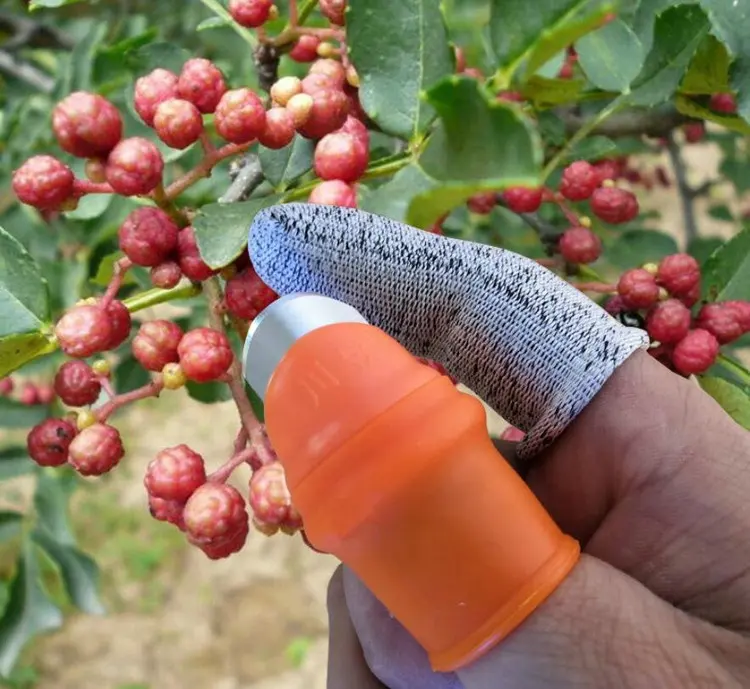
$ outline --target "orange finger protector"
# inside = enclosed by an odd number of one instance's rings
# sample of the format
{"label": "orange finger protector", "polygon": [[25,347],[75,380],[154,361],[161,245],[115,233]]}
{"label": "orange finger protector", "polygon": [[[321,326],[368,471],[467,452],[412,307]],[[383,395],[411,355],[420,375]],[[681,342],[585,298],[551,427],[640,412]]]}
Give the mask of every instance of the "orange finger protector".
{"label": "orange finger protector", "polygon": [[579,543],[562,533],[526,485],[496,450],[487,433],[485,411],[480,401],[458,390],[449,379],[423,364],[384,332],[362,321],[326,324],[303,334],[289,346],[274,369],[264,393],[267,432],[284,467],[291,496],[304,521],[307,537],[314,547],[336,556],[351,569],[427,651],[434,671],[453,671],[474,661],[509,634],[551,594],[579,560]]}

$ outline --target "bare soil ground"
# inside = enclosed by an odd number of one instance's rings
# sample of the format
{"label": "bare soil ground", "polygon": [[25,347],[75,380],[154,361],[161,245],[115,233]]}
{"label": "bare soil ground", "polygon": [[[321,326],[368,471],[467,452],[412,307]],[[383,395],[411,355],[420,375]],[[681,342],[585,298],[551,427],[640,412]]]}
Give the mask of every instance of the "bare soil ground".
{"label": "bare soil ground", "polygon": [[[180,394],[141,406],[116,420],[130,444],[127,467],[77,497],[75,521],[79,536],[103,568],[103,594],[111,613],[103,617],[71,615],[63,629],[36,642],[24,659],[39,672],[38,689],[324,689],[327,650],[326,583],[336,564],[333,558],[312,553],[298,538],[251,535],[246,549],[226,561],[212,562],[186,544],[175,528],[150,520],[141,481],[146,464],[160,448],[184,441],[218,464],[229,451],[237,421],[231,403],[205,407]],[[658,208],[663,216],[662,227],[679,237],[680,218],[678,200],[673,189],[643,196],[645,208]],[[691,147],[689,160],[696,184],[715,175],[716,155],[706,147]],[[698,202],[704,234],[726,234],[732,227],[705,216],[706,200]],[[496,431],[505,424],[491,414],[488,422]]]}

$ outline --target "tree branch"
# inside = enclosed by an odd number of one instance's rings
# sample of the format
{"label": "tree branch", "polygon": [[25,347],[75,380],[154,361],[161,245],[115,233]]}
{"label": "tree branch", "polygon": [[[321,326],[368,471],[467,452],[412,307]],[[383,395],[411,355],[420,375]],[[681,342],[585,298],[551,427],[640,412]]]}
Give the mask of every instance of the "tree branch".
{"label": "tree branch", "polygon": [[[660,108],[648,109],[627,109],[614,114],[596,126],[591,133],[606,136],[610,138],[618,138],[645,135],[652,137],[660,137],[665,136],[678,127],[693,120],[670,106],[665,106]],[[567,135],[572,135],[585,126],[590,119],[582,116],[572,109],[558,109],[557,113],[564,122]]]}
{"label": "tree branch", "polygon": [[239,168],[231,184],[223,195],[219,198],[219,203],[231,203],[246,200],[253,191],[264,181],[264,177],[259,158],[256,154],[252,153],[242,158]]}
{"label": "tree branch", "polygon": [[36,89],[45,93],[52,93],[55,83],[54,79],[29,63],[20,61],[12,54],[4,50],[0,50],[0,71],[28,84]]}
{"label": "tree branch", "polygon": [[41,48],[55,48],[69,50],[73,48],[74,42],[69,36],[57,28],[39,23],[26,17],[18,16],[8,11],[0,10],[0,32],[11,36],[3,45],[3,51],[12,52],[24,47]]}
{"label": "tree branch", "polygon": [[687,169],[678,145],[671,131],[666,137],[666,145],[669,157],[674,171],[681,204],[685,237],[687,245],[699,235],[694,206],[694,200],[697,195],[697,190],[691,187],[687,180]]}

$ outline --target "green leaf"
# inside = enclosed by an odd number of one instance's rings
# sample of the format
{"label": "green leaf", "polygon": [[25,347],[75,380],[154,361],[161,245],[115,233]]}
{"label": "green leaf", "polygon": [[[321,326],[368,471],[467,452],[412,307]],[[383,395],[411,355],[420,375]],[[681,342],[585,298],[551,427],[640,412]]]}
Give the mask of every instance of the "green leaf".
{"label": "green leaf", "polygon": [[21,513],[12,511],[0,511],[0,542],[8,540],[18,535],[21,531],[21,527],[23,520],[23,516]]}
{"label": "green leaf", "polygon": [[564,162],[567,164],[576,160],[598,160],[613,155],[617,150],[617,146],[614,141],[604,136],[596,135],[587,138],[575,144],[567,155]]}
{"label": "green leaf", "polygon": [[59,628],[63,620],[62,612],[51,601],[39,583],[39,569],[34,546],[30,541],[26,541],[19,556],[16,573],[11,586],[9,600],[3,616],[0,620],[0,675],[7,677],[11,672],[23,648],[30,639],[38,634]]}
{"label": "green leaf", "polygon": [[[103,287],[107,287],[114,273],[114,265],[119,259],[123,258],[123,254],[120,250],[107,255],[100,261],[96,275],[89,281],[94,284]],[[127,272],[122,283],[123,285],[132,284],[137,284],[137,282],[130,272]]]}
{"label": "green leaf", "polygon": [[91,220],[99,217],[104,213],[115,198],[113,194],[89,194],[81,198],[75,211],[65,212],[65,218],[69,220]]}
{"label": "green leaf", "polygon": [[615,267],[625,269],[648,262],[658,262],[663,256],[679,252],[675,239],[661,231],[637,229],[624,232],[609,248],[605,254],[608,259]]}
{"label": "green leaf", "polygon": [[743,300],[750,300],[750,228],[745,228],[716,250],[706,262],[703,267],[702,292],[702,298],[708,301]]}
{"label": "green leaf", "polygon": [[518,64],[533,48],[545,33],[552,33],[559,25],[563,24],[578,10],[586,4],[586,0],[536,0],[532,9],[527,0],[490,0],[490,34],[493,48],[502,71],[512,70],[513,65]]}
{"label": "green leaf", "polygon": [[190,51],[173,43],[157,42],[142,47],[127,54],[125,63],[137,74],[145,74],[159,67],[179,73],[184,63],[192,57]]}
{"label": "green leaf", "polygon": [[745,120],[750,121],[750,47],[747,40],[750,35],[750,12],[746,0],[700,0],[701,5],[708,15],[712,26],[712,33],[725,45],[733,59],[730,70],[730,82],[733,90],[737,91],[738,101],[738,112]]}
{"label": "green leaf", "polygon": [[567,103],[575,102],[579,100],[583,89],[586,84],[582,79],[564,79],[550,78],[534,75],[520,86],[520,91],[525,99],[531,101],[536,108],[547,108]]}
{"label": "green leaf", "polygon": [[428,92],[429,99],[442,120],[432,135],[420,159],[420,164],[425,174],[436,181],[436,186],[418,194],[412,201],[407,212],[407,221],[417,227],[426,228],[439,217],[464,201],[474,194],[484,190],[498,190],[517,185],[538,186],[542,155],[539,137],[518,108],[503,101],[491,100],[476,80],[464,77],[450,77]]}
{"label": "green leaf", "polygon": [[52,536],[56,542],[68,546],[75,546],[75,539],[70,528],[68,514],[68,501],[75,485],[76,479],[75,475],[58,472],[43,472],[39,474],[34,495],[34,503],[37,513],[39,527]]}
{"label": "green leaf", "polygon": [[15,334],[36,332],[48,324],[50,315],[48,290],[46,282],[39,272],[39,268],[31,256],[19,242],[0,226],[0,338]]}
{"label": "green leaf", "polygon": [[12,447],[0,451],[0,482],[14,478],[34,472],[37,466],[29,457],[25,447]]}
{"label": "green leaf", "polygon": [[189,396],[196,401],[207,404],[227,401],[231,399],[231,392],[227,384],[218,382],[202,383],[196,383],[190,380],[185,386]]}
{"label": "green leaf", "polygon": [[675,99],[675,107],[681,113],[689,117],[711,121],[729,129],[744,134],[750,134],[750,126],[745,120],[738,116],[718,113],[688,97],[681,95],[677,95]]}
{"label": "green leaf", "polygon": [[722,204],[711,206],[708,210],[708,215],[714,219],[726,222],[734,222],[734,217],[728,206]]}
{"label": "green leaf", "polygon": [[149,374],[132,355],[129,355],[120,361],[113,374],[114,386],[119,393],[129,392],[143,386],[149,382],[150,378]]}
{"label": "green leaf", "polygon": [[746,430],[750,430],[750,396],[741,388],[722,378],[706,376],[700,376],[699,381],[704,391],[714,398],[730,417]]}
{"label": "green leaf", "polygon": [[454,71],[454,61],[442,15],[439,0],[358,0],[349,5],[347,16],[347,39],[351,59],[360,78],[359,96],[363,109],[385,132],[404,139],[412,139],[425,129],[434,116],[434,111],[421,98],[422,93]]}
{"label": "green leaf", "polygon": [[231,21],[217,16],[213,16],[215,17],[210,17],[204,20],[197,25],[195,31],[202,31],[215,28],[222,28],[230,25]]}
{"label": "green leaf", "polygon": [[262,170],[265,177],[278,191],[283,191],[293,182],[313,168],[314,142],[297,134],[293,141],[287,146],[281,149],[274,150],[262,146],[258,146],[258,154]]}
{"label": "green leaf", "polygon": [[723,245],[724,240],[718,237],[695,237],[689,244],[686,252],[693,256],[702,266],[713,253]]}
{"label": "green leaf", "polygon": [[242,202],[226,204],[218,203],[209,204],[200,208],[193,224],[200,253],[204,261],[213,268],[222,268],[237,258],[246,247],[249,229],[256,214],[261,210],[278,202],[278,194]]}
{"label": "green leaf", "polygon": [[578,56],[579,64],[590,81],[598,88],[607,91],[626,92],[631,83],[640,72],[645,57],[642,44],[631,28],[619,19],[614,19],[601,28],[581,38],[575,45]]}
{"label": "green leaf", "polygon": [[[27,333],[26,334],[12,335],[0,338],[0,378],[4,377],[28,362],[56,350],[57,346],[46,333]],[[0,294],[0,303],[3,298]],[[0,426],[3,422],[0,418]]]}
{"label": "green leaf", "polygon": [[705,13],[696,5],[682,5],[665,10],[656,20],[653,31],[653,46],[647,56],[642,70],[631,86],[629,101],[633,104],[645,106],[653,106],[667,101],[677,89],[697,49],[709,30],[709,23]]}
{"label": "green leaf", "polygon": [[32,11],[45,8],[57,8],[81,2],[84,0],[32,0],[28,9]]}
{"label": "green leaf", "polygon": [[720,92],[730,91],[729,78],[730,57],[725,46],[710,33],[702,41],[696,53],[680,86],[680,93],[687,95],[708,95]]}
{"label": "green leaf", "polygon": [[557,53],[566,48],[601,25],[602,20],[614,7],[610,4],[603,5],[599,3],[590,1],[582,4],[582,9],[591,10],[591,14],[575,16],[568,21],[563,22],[553,30],[543,32],[539,40],[534,46],[528,58],[525,70],[525,76],[530,76],[534,73]]}
{"label": "green leaf", "polygon": [[0,427],[9,428],[19,428],[23,429],[30,428],[45,419],[50,414],[47,405],[24,405],[17,401],[4,397],[0,399]]}
{"label": "green leaf", "polygon": [[638,6],[637,7],[631,22],[631,26],[639,39],[646,53],[648,53],[653,48],[654,25],[657,18],[663,11],[681,2],[683,0],[636,0]]}
{"label": "green leaf", "polygon": [[375,189],[362,194],[359,205],[362,210],[390,218],[399,222],[406,222],[409,205],[414,197],[437,186],[435,180],[429,178],[417,163],[412,163],[398,172],[392,179]]}
{"label": "green leaf", "polygon": [[67,593],[72,603],[79,609],[87,614],[96,615],[104,614],[105,609],[98,595],[99,575],[98,567],[93,559],[75,547],[61,543],[46,531],[37,528],[32,534],[32,538],[47,554],[55,563],[59,569]]}
{"label": "green leaf", "polygon": [[100,45],[106,36],[108,28],[106,22],[95,22],[77,43],[70,54],[67,67],[56,88],[57,93],[61,98],[74,91],[90,91],[92,87],[92,73],[95,55]]}

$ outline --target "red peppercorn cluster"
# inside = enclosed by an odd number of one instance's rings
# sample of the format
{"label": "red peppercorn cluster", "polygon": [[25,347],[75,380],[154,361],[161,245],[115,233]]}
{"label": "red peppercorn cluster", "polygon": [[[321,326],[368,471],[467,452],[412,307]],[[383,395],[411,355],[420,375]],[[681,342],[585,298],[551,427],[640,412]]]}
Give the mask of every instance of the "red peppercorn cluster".
{"label": "red peppercorn cluster", "polygon": [[750,331],[750,302],[736,300],[698,305],[701,287],[701,272],[698,262],[688,254],[678,253],[667,256],[657,265],[631,269],[622,274],[617,285],[617,295],[608,301],[605,307],[612,315],[635,314],[642,318],[646,329],[654,344],[649,351],[658,360],[684,376],[704,373],[714,364],[721,346],[733,342]]}

